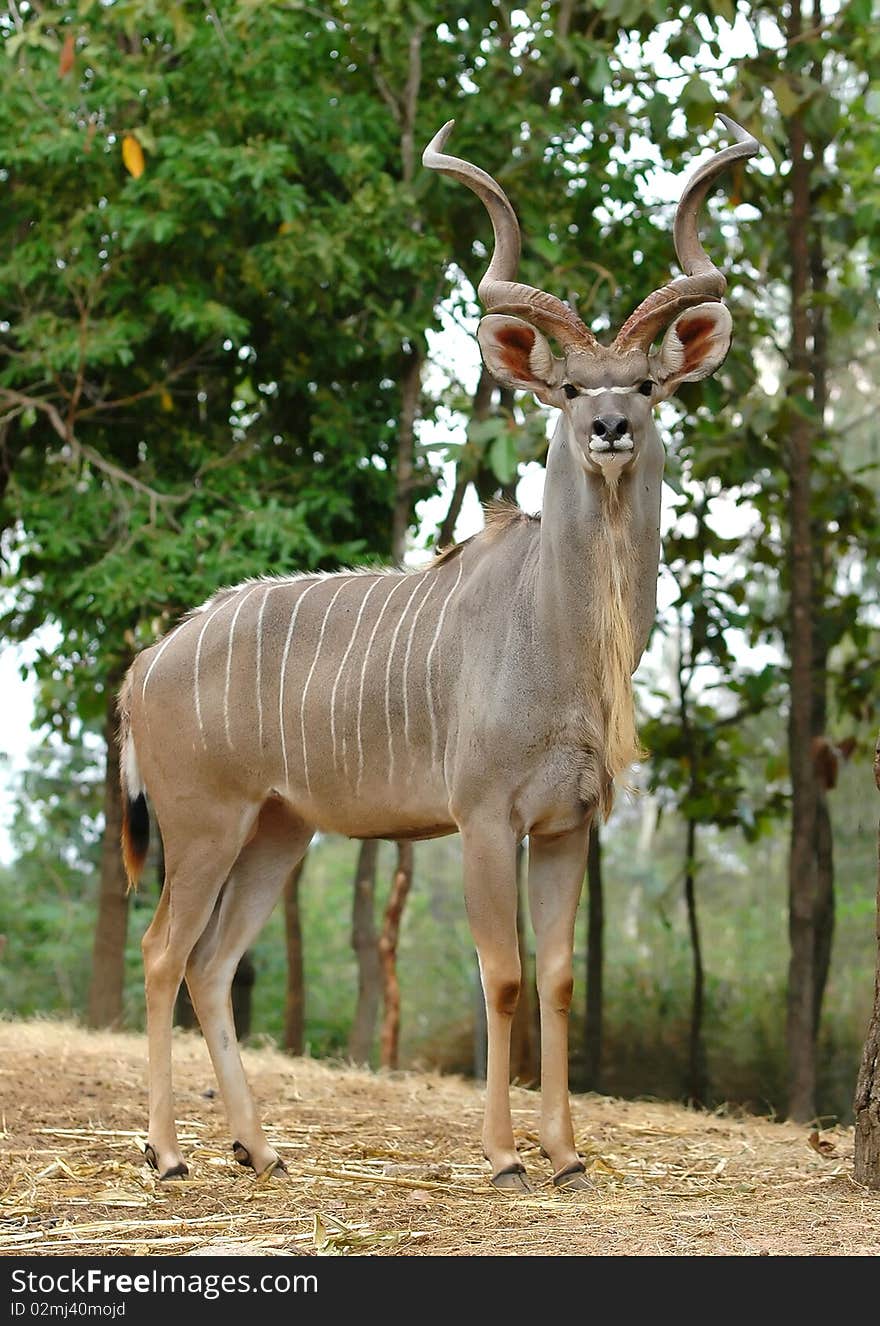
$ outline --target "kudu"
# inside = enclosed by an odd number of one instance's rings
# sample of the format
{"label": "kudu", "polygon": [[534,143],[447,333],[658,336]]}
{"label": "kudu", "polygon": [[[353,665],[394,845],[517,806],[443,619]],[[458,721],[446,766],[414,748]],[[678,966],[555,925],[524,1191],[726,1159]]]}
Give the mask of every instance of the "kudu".
{"label": "kudu", "polygon": [[[515,281],[521,241],[515,213],[500,186],[481,169],[442,152],[453,125],[447,123],[424,152],[424,165],[461,181],[480,197],[490,214],[496,247],[478,293],[487,311],[477,331],[484,361],[499,383],[532,392],[561,413],[549,450],[542,519],[509,508],[490,512],[485,530],[416,571],[364,569],[260,579],[220,592],[134,661],[120,697],[125,859],[133,883],[143,867],[147,834],[147,788],[162,831],[166,872],[161,901],[143,941],[150,1059],[149,1160],[164,1178],[186,1173],[174,1122],[171,1051],[172,1007],[185,975],[222,1091],[238,1160],[262,1173],[282,1165],[261,1126],[242,1068],[231,1012],[229,988],[239,957],[254,940],[316,829],[360,838],[417,839],[461,832],[466,910],[479,957],[488,1021],[488,1065],[483,1147],[498,1188],[529,1190],[516,1148],[509,1105],[510,1033],[520,985],[516,875],[517,844],[529,838],[529,898],[535,933],[542,1044],[541,1142],[558,1186],[587,1186],[569,1115],[566,1027],[572,991],[573,930],[592,818],[610,807],[614,779],[639,755],[630,678],[645,646],[655,612],[663,451],[651,411],[683,382],[701,379],[717,369],[729,347],[732,321],[721,301],[726,282],[700,245],[696,217],[709,188],[726,167],[757,152],[757,141],[725,118],[735,141],[694,172],[678,205],[673,240],[684,275],[648,296],[606,349],[563,301]],[[555,357],[543,332],[555,338],[564,353]]]}

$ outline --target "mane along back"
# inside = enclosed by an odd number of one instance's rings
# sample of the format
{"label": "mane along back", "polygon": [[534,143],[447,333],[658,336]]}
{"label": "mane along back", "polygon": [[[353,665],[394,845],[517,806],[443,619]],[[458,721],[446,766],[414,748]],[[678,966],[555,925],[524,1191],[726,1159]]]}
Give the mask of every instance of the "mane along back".
{"label": "mane along back", "polygon": [[493,500],[484,504],[485,526],[481,531],[438,552],[432,565],[437,565],[447,562],[460,554],[464,549],[472,544],[490,545],[513,529],[530,526],[536,529],[540,527],[540,516],[527,513],[511,501]]}

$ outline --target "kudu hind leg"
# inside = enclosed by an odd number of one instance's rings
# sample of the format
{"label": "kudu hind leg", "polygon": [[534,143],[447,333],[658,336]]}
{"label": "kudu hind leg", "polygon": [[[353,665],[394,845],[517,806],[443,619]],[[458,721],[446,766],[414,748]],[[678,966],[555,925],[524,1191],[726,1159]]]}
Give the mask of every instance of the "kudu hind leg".
{"label": "kudu hind leg", "polygon": [[488,1047],[486,1097],[483,1132],[483,1150],[492,1167],[494,1186],[508,1190],[526,1192],[531,1191],[516,1150],[512,1125],[509,1094],[511,1030],[520,990],[521,973],[516,921],[517,911],[516,841],[509,822],[499,823],[477,817],[462,828],[465,897],[468,919],[478,954],[486,1007]]}
{"label": "kudu hind leg", "polygon": [[231,985],[239,960],[262,929],[288,876],[305,853],[313,833],[280,802],[271,800],[263,807],[255,835],[242,851],[231,872],[211,918],[189,960],[186,971],[187,984],[215,1070],[228,1116],[236,1159],[260,1172],[283,1167],[282,1161],[266,1139],[243,1069],[232,1013]]}
{"label": "kudu hind leg", "polygon": [[164,836],[166,869],[165,883],[156,913],[141,943],[144,961],[149,1061],[149,1089],[150,1109],[146,1158],[163,1178],[184,1177],[188,1172],[179,1147],[175,1125],[172,1071],[172,1025],[174,1004],[191,950],[208,923],[218,895],[251,827],[234,809],[215,807],[212,815],[203,817],[198,837],[187,833],[189,826],[174,830],[167,828]]}
{"label": "kudu hind leg", "polygon": [[572,962],[575,918],[585,869],[589,827],[550,839],[529,838],[529,899],[536,944],[536,969],[541,1021],[541,1119],[540,1134],[543,1149],[554,1167],[554,1184],[568,1189],[589,1186],[584,1176],[584,1166],[576,1151],[570,1108],[568,1085],[568,1023],[573,981]]}

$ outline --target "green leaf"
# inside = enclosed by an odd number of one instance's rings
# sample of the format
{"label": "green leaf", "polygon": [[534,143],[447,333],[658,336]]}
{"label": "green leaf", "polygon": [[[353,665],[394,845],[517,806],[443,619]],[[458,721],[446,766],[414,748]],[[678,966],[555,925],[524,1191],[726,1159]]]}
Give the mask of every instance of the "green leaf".
{"label": "green leaf", "polygon": [[771,90],[781,115],[786,118],[790,118],[797,113],[803,102],[803,97],[794,90],[791,80],[785,77],[781,77],[774,80],[771,84]]}
{"label": "green leaf", "polygon": [[516,476],[518,465],[517,449],[515,438],[509,430],[505,428],[503,432],[499,433],[492,442],[489,448],[488,457],[489,463],[493,471],[502,484],[510,484]]}

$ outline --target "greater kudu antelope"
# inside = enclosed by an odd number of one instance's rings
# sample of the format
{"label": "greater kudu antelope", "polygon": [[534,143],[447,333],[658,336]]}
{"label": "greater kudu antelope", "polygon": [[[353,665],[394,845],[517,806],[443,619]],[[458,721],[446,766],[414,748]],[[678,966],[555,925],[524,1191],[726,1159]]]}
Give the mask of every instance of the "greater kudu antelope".
{"label": "greater kudu antelope", "polygon": [[[684,274],[639,304],[607,349],[559,298],[515,282],[521,240],[513,208],[497,183],[479,168],[442,152],[453,125],[443,127],[423,154],[424,165],[463,182],[483,200],[492,221],[496,248],[478,293],[488,313],[477,330],[484,361],[501,384],[531,391],[561,413],[549,450],[542,520],[511,509],[490,513],[486,529],[418,571],[361,570],[261,579],[221,591],[133,662],[120,699],[125,861],[133,883],[144,865],[148,788],[164,839],[166,875],[162,897],[144,942],[150,1062],[149,1159],[164,1178],[187,1173],[175,1131],[171,1055],[172,1008],[181,979],[187,981],[224,1096],[237,1159],[261,1172],[282,1164],[264,1134],[244,1076],[231,1013],[229,986],[239,958],[261,929],[287,877],[317,829],[361,838],[416,839],[461,832],[466,908],[479,957],[488,1019],[488,1075],[483,1144],[496,1187],[529,1190],[512,1131],[508,1086],[511,1020],[521,985],[516,923],[516,844],[529,835],[529,899],[535,932],[542,1035],[541,1141],[559,1187],[587,1185],[572,1130],[567,1086],[567,1021],[571,997],[573,929],[592,817],[610,805],[614,780],[639,754],[630,678],[648,639],[655,611],[663,450],[651,411],[681,384],[713,373],[728,351],[732,321],[721,301],[726,282],[700,246],[696,216],[710,186],[727,166],[758,151],[757,141],[725,118],[735,141],[694,172],[678,205],[673,240]],[[554,337],[564,353],[556,358],[542,332]]]}

